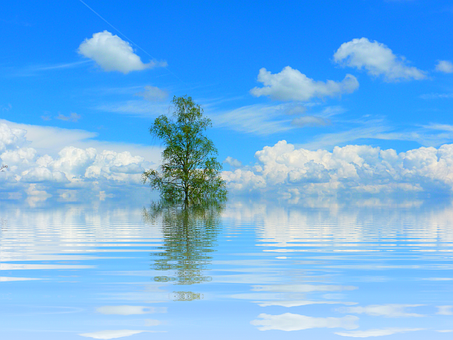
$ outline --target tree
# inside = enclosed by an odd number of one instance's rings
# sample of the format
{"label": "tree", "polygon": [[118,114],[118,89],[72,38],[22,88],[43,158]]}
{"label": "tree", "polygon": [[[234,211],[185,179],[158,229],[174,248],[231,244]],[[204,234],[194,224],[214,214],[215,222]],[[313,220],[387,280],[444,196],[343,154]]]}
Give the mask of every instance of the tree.
{"label": "tree", "polygon": [[185,204],[194,203],[199,203],[204,200],[225,199],[226,195],[225,183],[220,176],[221,165],[216,159],[217,150],[211,140],[204,135],[205,130],[212,126],[211,120],[203,115],[203,111],[200,106],[194,103],[191,97],[175,97],[172,102],[174,106],[173,120],[164,115],[157,117],[149,130],[152,135],[162,140],[166,146],[162,154],[163,163],[158,170],[151,169],[143,173],[143,183],[148,182],[153,189],[158,189],[163,199],[173,202],[184,201]]}

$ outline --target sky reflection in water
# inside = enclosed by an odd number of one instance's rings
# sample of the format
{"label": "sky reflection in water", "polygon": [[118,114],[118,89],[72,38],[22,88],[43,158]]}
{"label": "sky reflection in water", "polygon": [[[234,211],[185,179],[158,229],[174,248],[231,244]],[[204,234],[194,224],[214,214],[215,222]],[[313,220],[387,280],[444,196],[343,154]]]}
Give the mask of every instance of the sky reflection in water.
{"label": "sky reflection in water", "polygon": [[122,339],[178,339],[284,338],[327,339],[381,337],[392,339],[449,339],[453,330],[453,226],[453,204],[449,201],[386,201],[371,199],[349,202],[309,200],[297,203],[238,201],[233,199],[225,205],[194,211],[185,211],[177,207],[158,209],[149,205],[99,202],[91,205],[44,205],[31,207],[3,203],[0,212],[0,338],[5,339]]}

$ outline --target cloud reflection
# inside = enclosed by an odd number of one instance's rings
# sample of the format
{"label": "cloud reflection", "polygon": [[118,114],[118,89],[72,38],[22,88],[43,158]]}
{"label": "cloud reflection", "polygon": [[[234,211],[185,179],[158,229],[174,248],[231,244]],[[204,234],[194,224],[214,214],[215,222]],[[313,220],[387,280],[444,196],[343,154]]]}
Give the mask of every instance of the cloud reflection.
{"label": "cloud reflection", "polygon": [[148,331],[138,330],[103,330],[105,331],[101,331],[90,333],[79,334],[80,336],[87,337],[95,339],[113,339],[125,337],[141,333]]}
{"label": "cloud reflection", "polygon": [[359,317],[351,316],[346,316],[341,318],[329,317],[325,318],[311,317],[297,314],[287,313],[279,315],[271,315],[263,313],[258,316],[260,319],[251,321],[251,324],[257,326],[260,331],[273,330],[292,331],[296,331],[314,328],[336,328],[353,329],[358,328],[357,322]]}
{"label": "cloud reflection", "polygon": [[349,307],[343,307],[338,309],[338,311],[343,313],[360,314],[364,314],[372,316],[382,316],[391,318],[404,317],[422,317],[426,315],[414,313],[409,313],[405,310],[408,308],[418,307],[424,305],[408,305],[388,304],[386,305],[371,305],[363,307],[359,306]]}
{"label": "cloud reflection", "polygon": [[422,328],[389,328],[385,329],[374,329],[362,331],[338,332],[334,333],[341,336],[350,337],[364,338],[369,337],[373,337],[386,336],[395,334],[411,332],[425,330]]}
{"label": "cloud reflection", "polygon": [[142,314],[161,313],[167,313],[167,307],[157,307],[135,306],[124,305],[122,306],[104,306],[96,308],[96,312],[103,314],[110,315],[138,315]]}

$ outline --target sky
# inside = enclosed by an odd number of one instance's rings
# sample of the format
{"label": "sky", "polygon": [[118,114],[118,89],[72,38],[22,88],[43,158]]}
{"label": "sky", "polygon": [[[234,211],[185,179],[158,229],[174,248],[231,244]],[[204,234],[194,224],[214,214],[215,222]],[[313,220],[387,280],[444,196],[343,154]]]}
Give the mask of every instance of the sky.
{"label": "sky", "polygon": [[207,133],[218,149],[218,160],[224,164],[223,176],[232,194],[269,194],[292,198],[306,195],[371,194],[452,194],[453,188],[453,119],[451,112],[453,97],[453,46],[449,43],[453,24],[453,4],[449,1],[401,0],[311,1],[230,1],[226,2],[200,1],[116,1],[25,1],[4,3],[0,15],[0,40],[3,50],[0,67],[0,160],[9,167],[0,174],[1,198],[36,197],[59,197],[64,200],[76,200],[82,193],[104,198],[142,188],[141,173],[160,164],[161,143],[149,135],[148,130],[156,116],[170,113],[172,96],[190,95],[214,124]]}

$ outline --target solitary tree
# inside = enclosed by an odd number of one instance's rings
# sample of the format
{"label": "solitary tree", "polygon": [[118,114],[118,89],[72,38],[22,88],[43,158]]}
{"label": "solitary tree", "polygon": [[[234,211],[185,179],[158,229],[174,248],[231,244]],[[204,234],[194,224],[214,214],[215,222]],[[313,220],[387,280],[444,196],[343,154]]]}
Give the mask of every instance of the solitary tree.
{"label": "solitary tree", "polygon": [[182,201],[186,204],[191,203],[199,203],[205,200],[225,199],[226,195],[225,183],[220,176],[221,165],[216,159],[217,150],[211,140],[204,135],[205,130],[212,125],[210,119],[203,116],[203,111],[200,106],[194,103],[191,97],[175,97],[172,102],[174,105],[173,120],[164,115],[159,116],[154,122],[149,131],[154,136],[162,140],[166,146],[162,154],[163,163],[158,170],[151,169],[143,173],[143,183],[149,182],[151,187],[159,190],[163,199],[175,202]]}

